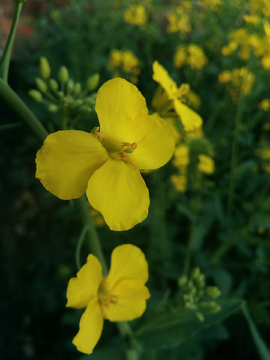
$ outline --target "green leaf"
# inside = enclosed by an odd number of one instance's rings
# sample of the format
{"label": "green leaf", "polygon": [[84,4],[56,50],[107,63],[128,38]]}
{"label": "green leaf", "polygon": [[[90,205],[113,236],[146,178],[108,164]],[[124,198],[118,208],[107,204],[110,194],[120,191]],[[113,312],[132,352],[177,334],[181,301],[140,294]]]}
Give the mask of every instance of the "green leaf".
{"label": "green leaf", "polygon": [[242,305],[242,311],[247,321],[255,344],[258,350],[259,355],[262,360],[270,360],[270,354],[269,350],[266,345],[257,328],[250,314],[247,306],[245,302]]}
{"label": "green leaf", "polygon": [[163,348],[176,346],[186,341],[196,334],[215,324],[219,323],[239,309],[239,308],[245,301],[241,299],[232,299],[230,300],[220,300],[216,302],[223,308],[217,313],[203,313],[205,318],[203,322],[198,321],[198,320],[192,311],[188,309],[172,309],[162,314],[158,315],[143,326],[134,334],[143,347],[148,348],[150,347],[155,348]]}

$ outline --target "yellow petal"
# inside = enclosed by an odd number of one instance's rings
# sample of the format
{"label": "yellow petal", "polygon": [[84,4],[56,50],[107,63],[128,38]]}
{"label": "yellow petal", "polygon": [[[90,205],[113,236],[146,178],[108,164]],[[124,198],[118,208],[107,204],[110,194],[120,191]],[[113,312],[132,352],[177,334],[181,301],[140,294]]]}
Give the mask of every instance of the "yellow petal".
{"label": "yellow petal", "polygon": [[156,60],[153,64],[153,79],[160,84],[167,94],[169,99],[174,99],[177,95],[177,86],[175,82],[171,78],[168,73],[168,72],[163,66],[158,63]]}
{"label": "yellow petal", "polygon": [[155,115],[156,116],[151,116],[145,115],[134,121],[128,129],[129,137],[131,143],[135,142],[137,146],[136,150],[128,157],[141,169],[156,169],[164,165],[169,161],[173,154],[175,146],[175,138],[170,125],[164,120]]}
{"label": "yellow petal", "polygon": [[97,96],[95,109],[98,115],[100,126],[100,131],[105,140],[112,139],[120,144],[125,141],[130,141],[125,137],[129,134],[126,129],[131,121],[143,115],[147,115],[148,111],[144,97],[137,88],[137,87],[123,79],[119,78],[115,78],[106,82],[99,90]]}
{"label": "yellow petal", "polygon": [[107,279],[108,288],[110,292],[114,291],[114,288],[122,281],[126,279],[134,279],[138,280],[144,284],[148,279],[148,264],[145,257],[144,253],[136,246],[131,244],[125,244],[117,247],[113,250],[111,258],[111,267]]}
{"label": "yellow petal", "polygon": [[95,171],[106,162],[109,157],[107,152],[96,137],[97,136],[82,131],[66,130],[50,134],[45,140],[43,145],[37,154],[36,161],[37,167],[36,176],[47,190],[61,199],[65,200],[79,198],[85,193],[89,179]]}
{"label": "yellow petal", "polygon": [[111,321],[129,321],[139,317],[142,315],[146,308],[146,301],[150,296],[148,288],[140,281],[132,279],[128,279],[122,281],[114,290],[113,295],[117,296],[117,303],[111,303],[105,310],[105,317]]}
{"label": "yellow petal", "polygon": [[180,101],[178,100],[174,100],[174,103],[175,109],[177,113],[180,117],[182,123],[183,123],[185,131],[192,131],[197,128],[199,128],[202,124],[202,118],[194,111]]}
{"label": "yellow petal", "polygon": [[90,302],[82,316],[80,322],[80,328],[78,334],[73,338],[73,343],[77,348],[81,352],[88,354],[92,353],[95,346],[100,338],[103,327],[103,316],[98,302],[98,298],[94,298]]}
{"label": "yellow petal", "polygon": [[103,278],[102,273],[102,267],[98,259],[94,255],[90,254],[87,259],[87,262],[79,271],[76,278],[71,278],[69,282],[67,292],[67,296],[68,302],[66,306],[69,307],[77,308],[77,309],[86,307],[91,299],[97,297],[98,289]]}
{"label": "yellow petal", "polygon": [[149,198],[149,193],[144,181],[141,176],[139,170],[132,166],[125,163],[121,160],[108,160],[101,168],[96,171],[89,181],[86,193],[91,205],[102,214],[106,223],[107,223],[111,230],[119,231],[128,230],[144,220],[148,216]]}

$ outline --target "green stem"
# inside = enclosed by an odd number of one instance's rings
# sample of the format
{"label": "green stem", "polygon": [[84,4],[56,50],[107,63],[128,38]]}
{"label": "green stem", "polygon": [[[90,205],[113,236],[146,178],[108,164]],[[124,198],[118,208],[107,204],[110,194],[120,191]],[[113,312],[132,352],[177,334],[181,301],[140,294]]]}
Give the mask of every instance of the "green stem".
{"label": "green stem", "polygon": [[96,256],[100,262],[101,263],[104,275],[105,277],[108,273],[108,269],[104,255],[101,247],[96,229],[94,225],[93,220],[90,213],[90,209],[87,202],[85,195],[84,195],[78,199],[73,200],[73,203],[83,223],[87,228],[87,231],[86,236],[87,236],[90,248],[92,254]]}
{"label": "green stem", "polygon": [[8,79],[8,77],[9,67],[12,49],[16,32],[18,22],[23,4],[21,3],[16,2],[16,3],[13,20],[11,28],[5,48],[3,54],[0,64],[0,75],[3,71],[3,78],[6,83]]}
{"label": "green stem", "polygon": [[0,131],[7,130],[8,130],[19,127],[23,125],[20,121],[19,123],[9,124],[1,125],[0,127]]}
{"label": "green stem", "polygon": [[0,78],[0,97],[17,113],[23,122],[31,131],[40,142],[43,142],[48,135],[47,131],[32,112],[14,91],[10,87],[4,80]]}
{"label": "green stem", "polygon": [[192,223],[190,233],[188,240],[186,253],[184,261],[183,271],[183,275],[184,275],[188,276],[190,269],[190,267],[192,255],[194,243],[194,233],[195,223]]}
{"label": "green stem", "polygon": [[75,255],[75,259],[78,271],[81,267],[80,254],[82,245],[85,238],[86,233],[88,229],[88,226],[84,226],[83,230],[82,231],[79,239],[77,243],[76,251]]}

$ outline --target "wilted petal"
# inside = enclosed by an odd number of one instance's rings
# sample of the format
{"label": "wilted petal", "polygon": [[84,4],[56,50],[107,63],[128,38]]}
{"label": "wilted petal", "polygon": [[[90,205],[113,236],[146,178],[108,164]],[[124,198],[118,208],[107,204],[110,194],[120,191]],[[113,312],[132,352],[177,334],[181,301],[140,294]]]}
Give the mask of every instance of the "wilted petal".
{"label": "wilted petal", "polygon": [[107,152],[96,137],[97,136],[82,131],[66,130],[50,134],[45,140],[43,145],[37,154],[36,161],[37,167],[36,176],[47,190],[61,199],[65,200],[79,198],[85,193],[89,179],[95,171],[109,159]]}
{"label": "wilted petal", "polygon": [[93,298],[90,302],[82,316],[80,322],[80,328],[78,334],[74,337],[73,342],[77,349],[82,352],[88,354],[92,353],[94,348],[98,341],[101,335],[103,327],[103,317],[99,303],[97,298]]}
{"label": "wilted petal", "polygon": [[126,279],[134,279],[138,280],[144,284],[148,279],[148,264],[145,257],[144,253],[137,246],[130,244],[125,244],[117,247],[113,250],[111,258],[111,264],[110,271],[108,275],[107,280],[108,288],[110,292],[114,291],[114,288],[122,281]]}
{"label": "wilted petal", "polygon": [[119,231],[128,230],[144,220],[148,216],[149,198],[149,193],[144,181],[141,176],[139,170],[133,166],[125,163],[121,160],[108,160],[101,168],[96,171],[89,181],[87,191],[86,191],[90,204],[103,215],[105,222],[107,223],[111,230]]}
{"label": "wilted petal", "polygon": [[146,308],[146,301],[150,296],[148,288],[140,281],[132,279],[128,279],[120,282],[113,291],[113,295],[117,297],[117,303],[111,303],[105,310],[105,317],[112,321],[129,321],[141,316]]}
{"label": "wilted petal", "polygon": [[91,299],[97,297],[98,289],[103,278],[102,273],[102,267],[98,259],[94,255],[90,254],[87,259],[87,262],[79,271],[76,278],[71,278],[69,282],[67,292],[67,296],[68,302],[66,306],[76,308],[82,308],[86,307]]}

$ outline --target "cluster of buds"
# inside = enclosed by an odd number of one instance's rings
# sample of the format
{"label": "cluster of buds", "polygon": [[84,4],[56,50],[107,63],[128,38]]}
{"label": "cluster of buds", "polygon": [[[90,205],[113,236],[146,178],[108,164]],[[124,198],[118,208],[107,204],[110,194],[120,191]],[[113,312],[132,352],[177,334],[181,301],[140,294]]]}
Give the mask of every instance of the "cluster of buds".
{"label": "cluster of buds", "polygon": [[29,92],[29,95],[37,102],[41,102],[47,105],[50,112],[58,112],[61,116],[76,115],[76,117],[82,116],[94,111],[96,96],[96,92],[89,96],[89,92],[93,91],[97,88],[99,81],[99,74],[95,74],[88,78],[85,89],[82,89],[81,84],[70,79],[68,69],[64,66],[60,66],[58,73],[58,81],[50,77],[51,71],[49,63],[47,59],[41,56],[39,69],[40,77],[35,78],[36,85],[38,90],[32,88]]}
{"label": "cluster of buds", "polygon": [[221,294],[220,290],[214,286],[206,286],[205,281],[205,276],[201,273],[200,269],[197,267],[192,270],[190,278],[184,275],[179,279],[178,283],[180,290],[181,301],[184,307],[193,311],[199,321],[204,321],[204,317],[203,312],[213,313],[220,312],[221,308],[214,300],[218,298]]}

